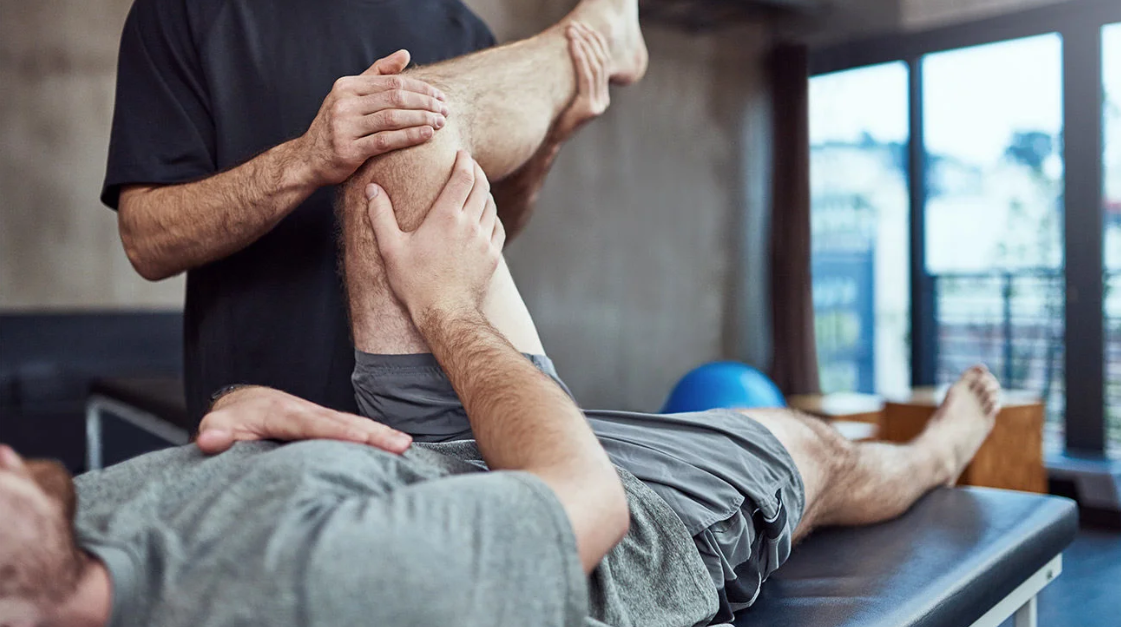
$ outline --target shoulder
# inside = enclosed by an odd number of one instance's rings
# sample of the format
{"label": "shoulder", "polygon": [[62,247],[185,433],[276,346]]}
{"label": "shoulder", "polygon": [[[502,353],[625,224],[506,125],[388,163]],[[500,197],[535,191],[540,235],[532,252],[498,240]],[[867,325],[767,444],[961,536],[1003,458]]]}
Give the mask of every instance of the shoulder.
{"label": "shoulder", "polygon": [[135,0],[129,13],[128,22],[132,27],[140,29],[148,34],[155,34],[169,30],[187,31],[196,39],[201,38],[210,27],[219,13],[232,0]]}
{"label": "shoulder", "polygon": [[427,4],[443,12],[450,18],[450,22],[456,25],[466,37],[468,44],[472,49],[466,52],[492,47],[496,44],[496,39],[486,22],[461,0],[430,0]]}

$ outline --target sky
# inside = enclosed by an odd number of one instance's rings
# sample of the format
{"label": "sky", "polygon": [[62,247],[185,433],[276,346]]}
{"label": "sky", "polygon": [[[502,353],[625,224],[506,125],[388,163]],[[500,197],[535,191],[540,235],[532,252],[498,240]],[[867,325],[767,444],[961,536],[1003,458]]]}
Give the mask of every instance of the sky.
{"label": "sky", "polygon": [[902,142],[908,138],[908,70],[906,64],[900,61],[813,77],[810,82],[810,123],[811,143],[816,144],[828,141],[857,141],[863,132],[867,132],[880,142]]}
{"label": "sky", "polygon": [[1121,106],[1121,22],[1106,27],[1103,32],[1103,68],[1104,82],[1107,92],[1111,94],[1115,103]]}
{"label": "sky", "polygon": [[[1121,22],[1107,27],[1103,33],[1103,71],[1105,88],[1115,106],[1121,109]],[[1105,146],[1106,155],[1106,179],[1107,193],[1111,200],[1121,201],[1121,111],[1107,123]],[[1117,256],[1121,268],[1121,252]]]}
{"label": "sky", "polygon": [[[998,160],[1016,130],[1037,130],[1057,135],[1062,126],[1062,74],[1061,39],[1056,33],[927,55],[923,60],[924,82],[925,131],[928,150],[936,154],[949,155],[980,165]],[[880,141],[905,141],[908,135],[908,70],[904,63],[896,62],[814,77],[810,82],[811,140],[815,143],[832,140],[856,140],[866,131]]]}

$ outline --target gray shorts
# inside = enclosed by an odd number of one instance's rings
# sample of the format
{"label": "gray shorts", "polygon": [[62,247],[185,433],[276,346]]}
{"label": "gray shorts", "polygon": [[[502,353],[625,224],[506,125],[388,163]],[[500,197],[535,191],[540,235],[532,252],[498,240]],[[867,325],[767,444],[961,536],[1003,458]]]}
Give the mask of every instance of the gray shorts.
{"label": "gray shorts", "polygon": [[[686,414],[661,415],[630,412],[585,410],[585,415],[613,462],[642,480],[676,512],[692,536],[719,592],[722,607],[714,622],[731,621],[731,613],[752,605],[763,581],[789,557],[794,531],[804,510],[804,485],[790,455],[769,430],[741,413],[725,410]],[[446,376],[431,355],[372,355],[356,351],[356,366],[352,379],[361,413],[411,435],[419,442],[444,442],[474,438],[464,409]],[[540,369],[567,390],[547,356],[526,355]]]}

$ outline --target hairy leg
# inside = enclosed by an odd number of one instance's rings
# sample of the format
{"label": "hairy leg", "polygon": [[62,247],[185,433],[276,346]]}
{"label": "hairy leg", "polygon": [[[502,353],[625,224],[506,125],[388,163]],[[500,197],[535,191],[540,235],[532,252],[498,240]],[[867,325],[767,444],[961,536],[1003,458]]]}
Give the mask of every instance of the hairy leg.
{"label": "hairy leg", "polygon": [[[637,19],[637,0],[583,0],[566,20],[535,37],[431,66],[414,69],[409,73],[442,89],[448,95],[450,114],[446,125],[428,144],[390,153],[369,161],[343,186],[340,207],[343,229],[344,267],[349,295],[352,328],[357,349],[370,353],[405,354],[429,351],[388,287],[374,237],[365,214],[365,186],[373,180],[388,191],[402,228],[409,232],[419,225],[448,178],[458,150],[468,150],[493,182],[513,173],[536,152],[554,121],[575,95],[575,72],[565,33],[566,23],[575,18],[595,28],[611,41],[612,77],[621,84],[639,79],[645,70],[646,54]],[[491,323],[523,353],[544,353],[536,329],[504,261],[495,275],[483,309]]]}
{"label": "hairy leg", "polygon": [[852,443],[822,420],[783,410],[744,411],[771,430],[793,457],[805,483],[806,507],[795,535],[796,541],[818,526],[848,526],[872,524],[894,518],[904,513],[920,498],[933,488],[954,483],[991,431],[999,406],[999,386],[991,375],[981,367],[967,371],[951,389],[942,405],[923,433],[909,444],[871,443]]}

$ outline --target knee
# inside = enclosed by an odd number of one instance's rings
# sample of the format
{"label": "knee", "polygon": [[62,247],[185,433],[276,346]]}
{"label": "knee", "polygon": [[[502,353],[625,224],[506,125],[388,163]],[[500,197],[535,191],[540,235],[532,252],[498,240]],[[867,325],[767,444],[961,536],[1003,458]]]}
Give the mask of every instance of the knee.
{"label": "knee", "polygon": [[857,465],[858,457],[857,445],[845,437],[831,426],[816,418],[806,418],[805,420],[814,434],[820,450],[820,458],[825,462],[831,476],[844,476],[851,472]]}
{"label": "knee", "polygon": [[370,159],[340,186],[339,205],[343,213],[344,226],[349,214],[362,215],[366,206],[365,188],[370,182],[376,183],[385,189],[391,200],[401,228],[407,232],[417,228],[446,183],[454,165],[457,153],[462,147],[457,128],[449,119],[449,124],[427,143],[410,148],[395,151]]}

